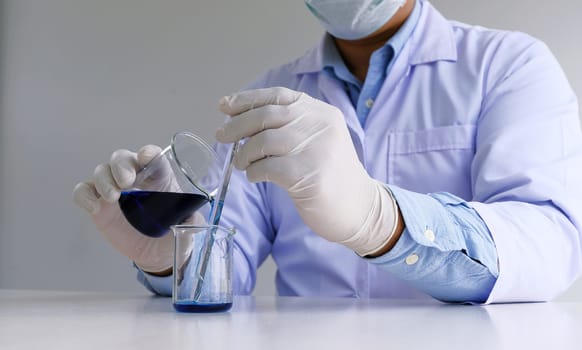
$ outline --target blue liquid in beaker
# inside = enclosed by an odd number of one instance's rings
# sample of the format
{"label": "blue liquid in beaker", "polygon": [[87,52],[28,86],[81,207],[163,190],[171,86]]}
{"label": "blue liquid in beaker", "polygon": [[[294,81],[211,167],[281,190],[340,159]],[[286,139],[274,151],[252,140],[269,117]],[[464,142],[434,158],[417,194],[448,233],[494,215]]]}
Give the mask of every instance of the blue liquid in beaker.
{"label": "blue liquid in beaker", "polygon": [[120,208],[128,221],[133,227],[145,235],[152,237],[160,237],[169,232],[170,226],[182,223],[185,220],[208,201],[206,197],[200,194],[150,191],[125,191],[121,193],[119,201]]}
{"label": "blue liquid in beaker", "polygon": [[179,312],[198,313],[204,313],[219,312],[228,311],[232,306],[232,302],[224,303],[199,303],[191,301],[182,301],[173,303],[174,309]]}

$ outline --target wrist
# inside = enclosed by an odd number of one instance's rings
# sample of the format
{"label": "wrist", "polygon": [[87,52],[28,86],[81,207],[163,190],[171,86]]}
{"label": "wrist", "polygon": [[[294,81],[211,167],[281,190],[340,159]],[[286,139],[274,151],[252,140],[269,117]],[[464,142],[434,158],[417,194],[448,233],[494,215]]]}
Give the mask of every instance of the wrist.
{"label": "wrist", "polygon": [[403,223],[400,218],[400,214],[397,204],[390,191],[384,184],[374,180],[375,189],[371,207],[366,218],[358,231],[349,238],[339,242],[340,243],[355,251],[359,256],[378,256],[386,252],[393,247],[401,233],[403,228]]}
{"label": "wrist", "polygon": [[393,248],[400,238],[405,227],[404,221],[402,217],[401,213],[399,209],[397,209],[397,216],[396,225],[392,233],[388,238],[385,244],[378,249],[378,250],[362,256],[366,258],[375,258],[383,255],[389,252]]}
{"label": "wrist", "polygon": [[134,262],[135,265],[142,271],[149,274],[161,277],[163,277],[171,275],[173,271],[173,267],[172,265],[161,267],[157,267],[144,265]]}

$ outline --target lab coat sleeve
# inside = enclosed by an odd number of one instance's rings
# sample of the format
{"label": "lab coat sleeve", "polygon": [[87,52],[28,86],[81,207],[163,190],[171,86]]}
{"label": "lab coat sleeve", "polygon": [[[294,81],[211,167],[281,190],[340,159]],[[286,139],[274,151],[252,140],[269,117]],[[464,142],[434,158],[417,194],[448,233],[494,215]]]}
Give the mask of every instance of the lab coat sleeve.
{"label": "lab coat sleeve", "polygon": [[498,55],[492,60],[487,79],[487,93],[483,102],[476,136],[476,152],[472,166],[472,177],[474,200],[470,204],[481,216],[492,234],[498,253],[500,274],[487,302],[547,301],[570,287],[582,270],[581,250],[582,208],[582,141],[577,100],[561,68],[549,50],[544,44],[525,35],[514,34],[500,45],[498,52],[519,52],[515,55]]}
{"label": "lab coat sleeve", "polygon": [[275,235],[270,219],[270,209],[265,203],[265,183],[250,183],[247,179],[245,173],[235,169],[232,174],[229,188],[222,214],[221,225],[228,227],[233,227],[237,230],[234,237],[233,262],[233,290],[235,294],[244,295],[250,295],[255,287],[257,270],[271,252],[271,250]]}
{"label": "lab coat sleeve", "polygon": [[153,293],[162,296],[172,296],[172,291],[173,275],[167,276],[156,276],[145,272],[140,269],[134,262],[133,266],[137,269],[137,280],[147,289]]}

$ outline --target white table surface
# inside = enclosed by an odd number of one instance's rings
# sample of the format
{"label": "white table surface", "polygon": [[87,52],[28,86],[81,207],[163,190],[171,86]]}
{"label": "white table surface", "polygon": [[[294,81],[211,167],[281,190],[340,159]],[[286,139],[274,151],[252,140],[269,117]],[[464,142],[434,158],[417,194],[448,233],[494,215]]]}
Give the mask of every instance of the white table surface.
{"label": "white table surface", "polygon": [[362,300],[342,298],[236,297],[231,312],[215,314],[192,314],[178,313],[173,310],[170,299],[142,295],[33,291],[0,290],[0,350],[33,349],[161,349],[374,349],[582,349],[582,303],[543,303],[473,306],[399,300]]}

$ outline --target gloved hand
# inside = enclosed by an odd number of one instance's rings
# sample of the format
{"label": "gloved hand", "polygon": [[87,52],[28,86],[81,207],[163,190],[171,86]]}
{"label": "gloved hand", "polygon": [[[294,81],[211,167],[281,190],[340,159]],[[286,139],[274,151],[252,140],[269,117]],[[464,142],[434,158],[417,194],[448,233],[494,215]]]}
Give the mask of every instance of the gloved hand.
{"label": "gloved hand", "polygon": [[325,239],[343,244],[363,256],[373,254],[383,249],[389,242],[397,223],[398,209],[390,193],[383,185],[369,176],[358,159],[341,111],[330,105],[302,93],[283,88],[270,88],[243,92],[221,98],[219,109],[223,112],[233,117],[216,132],[217,141],[226,143],[235,142],[243,138],[249,138],[236,154],[235,167],[246,172],[247,178],[252,182],[270,181],[287,190],[305,224]]}
{"label": "gloved hand", "polygon": [[[127,222],[117,203],[122,190],[132,188],[138,171],[161,151],[160,146],[148,145],[142,148],[136,153],[126,150],[118,150],[113,153],[108,163],[104,163],[97,166],[92,180],[80,183],[75,186],[73,193],[74,202],[89,213],[97,228],[117,250],[135,262],[138,267],[147,272],[154,273],[170,273],[173,262],[173,234],[167,234],[158,238],[153,238],[142,234]],[[151,187],[161,191],[175,191],[178,186],[170,171],[160,171],[152,181],[156,182]],[[204,224],[204,218],[199,214],[195,213],[188,221],[193,224]]]}

